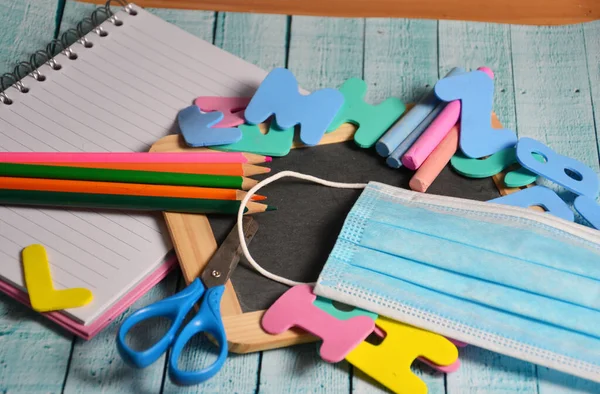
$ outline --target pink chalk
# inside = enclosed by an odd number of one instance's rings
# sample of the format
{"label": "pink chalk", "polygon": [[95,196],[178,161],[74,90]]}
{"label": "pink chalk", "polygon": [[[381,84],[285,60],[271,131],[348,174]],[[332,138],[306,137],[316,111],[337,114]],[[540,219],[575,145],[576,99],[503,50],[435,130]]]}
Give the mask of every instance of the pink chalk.
{"label": "pink chalk", "polygon": [[299,327],[321,338],[323,342],[320,348],[320,355],[325,361],[334,363],[342,361],[350,352],[370,335],[375,328],[375,321],[366,316],[356,316],[346,320],[340,320],[314,305],[316,298],[310,285],[299,285],[293,287],[281,296],[264,314],[261,321],[261,327],[269,334],[279,334],[288,330],[295,326]]}
{"label": "pink chalk", "polygon": [[446,136],[459,119],[461,111],[461,107],[460,100],[456,100],[447,104],[446,106],[432,122],[418,139],[405,154],[402,158],[403,165],[410,169],[414,170],[418,169],[421,165]]}
{"label": "pink chalk", "polygon": [[458,149],[459,130],[459,126],[457,123],[450,131],[442,141],[423,163],[413,176],[409,183],[409,186],[412,190],[424,193],[437,177]]}
{"label": "pink chalk", "polygon": [[198,97],[195,101],[195,105],[199,107],[204,112],[220,111],[224,115],[223,119],[213,127],[224,128],[228,128],[237,126],[245,123],[244,111],[250,101],[251,97],[220,97],[204,96],[202,97]]}
{"label": "pink chalk", "polygon": [[[27,163],[31,164],[38,163],[124,163],[245,163],[249,162],[242,152],[168,152],[161,153],[129,152],[114,152],[108,153],[100,152],[87,153],[89,152],[0,152],[0,162],[21,163]],[[266,156],[265,161],[271,161]]]}

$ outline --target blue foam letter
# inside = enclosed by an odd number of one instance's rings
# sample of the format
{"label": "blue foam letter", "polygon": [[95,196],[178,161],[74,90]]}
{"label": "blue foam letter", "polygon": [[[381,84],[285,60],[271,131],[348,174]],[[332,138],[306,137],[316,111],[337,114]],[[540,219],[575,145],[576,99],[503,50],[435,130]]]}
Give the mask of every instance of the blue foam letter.
{"label": "blue foam letter", "polygon": [[[579,195],[584,195],[593,199],[597,196],[600,186],[597,175],[591,168],[580,162],[571,158],[559,154],[540,142],[530,138],[522,138],[518,140],[516,151],[517,155],[517,159],[522,166],[530,171],[538,174],[554,182]],[[535,159],[533,154],[538,154],[544,158],[543,163]]]}
{"label": "blue foam letter", "polygon": [[483,71],[478,70],[441,79],[435,86],[434,90],[438,98],[445,101],[461,100],[460,148],[465,155],[471,158],[479,158],[493,154],[501,150],[514,146],[517,140],[517,136],[513,131],[506,129],[492,129],[490,120],[493,105],[494,81]]}
{"label": "blue foam letter", "polygon": [[600,229],[600,205],[594,200],[588,197],[584,196],[578,196],[574,202],[574,207],[595,229]]}
{"label": "blue foam letter", "polygon": [[536,186],[524,189],[514,193],[490,200],[488,202],[497,204],[517,206],[520,207],[527,208],[531,206],[540,206],[553,215],[569,221],[574,221],[574,214],[568,206],[554,191],[543,186]]}
{"label": "blue foam letter", "polygon": [[301,95],[298,91],[298,85],[293,73],[284,68],[276,68],[267,75],[252,98],[245,111],[245,118],[249,124],[259,124],[268,119],[271,115],[275,115],[275,120],[278,127],[282,129],[288,129],[300,123],[300,140],[305,144],[310,146],[318,144],[327,129],[344,103],[344,95],[336,89],[322,89],[307,95]]}
{"label": "blue foam letter", "polygon": [[224,115],[220,112],[214,112],[202,113],[197,105],[193,105],[182,110],[178,114],[178,122],[180,130],[187,144],[192,147],[198,147],[218,145],[235,143],[242,138],[242,131],[236,128],[211,128],[223,119]]}

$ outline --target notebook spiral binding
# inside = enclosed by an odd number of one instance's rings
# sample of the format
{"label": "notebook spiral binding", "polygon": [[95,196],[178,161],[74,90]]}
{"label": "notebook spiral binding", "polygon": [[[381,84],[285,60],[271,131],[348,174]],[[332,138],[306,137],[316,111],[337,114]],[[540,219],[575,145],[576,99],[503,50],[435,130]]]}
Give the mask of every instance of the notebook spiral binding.
{"label": "notebook spiral binding", "polygon": [[[49,65],[53,70],[61,70],[61,65],[54,59],[58,54],[62,53],[72,60],[77,59],[77,54],[71,47],[74,43],[78,42],[86,48],[90,48],[94,45],[86,38],[86,34],[92,31],[103,38],[109,34],[99,25],[107,20],[120,27],[123,23],[111,9],[111,4],[114,0],[107,0],[104,6],[100,6],[92,12],[90,16],[83,19],[73,28],[66,31],[57,39],[50,41],[45,49],[41,49],[37,51],[30,56],[29,61],[23,61],[17,64],[12,72],[7,72],[0,76],[0,102],[6,105],[11,105],[12,101],[5,91],[11,87],[15,87],[20,93],[27,93],[30,89],[21,81],[28,76],[33,77],[36,81],[43,82],[46,78],[38,69],[45,64]],[[121,5],[126,12],[133,16],[137,15],[137,11],[134,10],[130,4],[123,0],[115,0]],[[92,26],[90,30],[84,31],[88,26]]]}

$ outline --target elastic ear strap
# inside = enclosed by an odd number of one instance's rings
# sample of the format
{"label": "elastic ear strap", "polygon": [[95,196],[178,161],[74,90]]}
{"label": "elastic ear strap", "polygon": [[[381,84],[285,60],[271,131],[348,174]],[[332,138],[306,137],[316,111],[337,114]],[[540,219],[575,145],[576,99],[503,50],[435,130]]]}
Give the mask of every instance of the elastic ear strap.
{"label": "elastic ear strap", "polygon": [[252,266],[256,270],[265,277],[275,281],[289,286],[293,286],[305,284],[314,285],[314,283],[305,283],[293,281],[271,273],[260,266],[251,256],[246,243],[242,223],[243,216],[245,207],[255,193],[263,187],[279,179],[286,177],[292,177],[310,181],[316,183],[326,186],[335,188],[356,189],[363,189],[368,185],[357,183],[343,183],[328,181],[312,176],[290,171],[282,171],[263,180],[250,189],[241,202],[237,217],[238,233],[243,253],[247,260]]}

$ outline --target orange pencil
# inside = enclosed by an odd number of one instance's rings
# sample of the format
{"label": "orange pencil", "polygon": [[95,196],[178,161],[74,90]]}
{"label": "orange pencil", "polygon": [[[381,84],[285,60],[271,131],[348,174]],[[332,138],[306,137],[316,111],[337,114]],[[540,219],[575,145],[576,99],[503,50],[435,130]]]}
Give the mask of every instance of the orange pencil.
{"label": "orange pencil", "polygon": [[34,163],[36,164],[56,166],[67,166],[91,168],[113,169],[164,172],[216,175],[237,176],[250,176],[262,174],[270,172],[270,168],[256,165],[237,163],[108,163],[103,162],[95,163],[86,163],[75,162],[71,163]]}
{"label": "orange pencil", "polygon": [[[194,198],[218,200],[241,200],[248,192],[232,189],[208,188],[185,186],[156,185],[128,183],[81,181],[33,178],[0,177],[0,188],[14,190],[41,191],[121,195],[188,198]],[[265,200],[266,196],[254,195],[251,200]]]}

